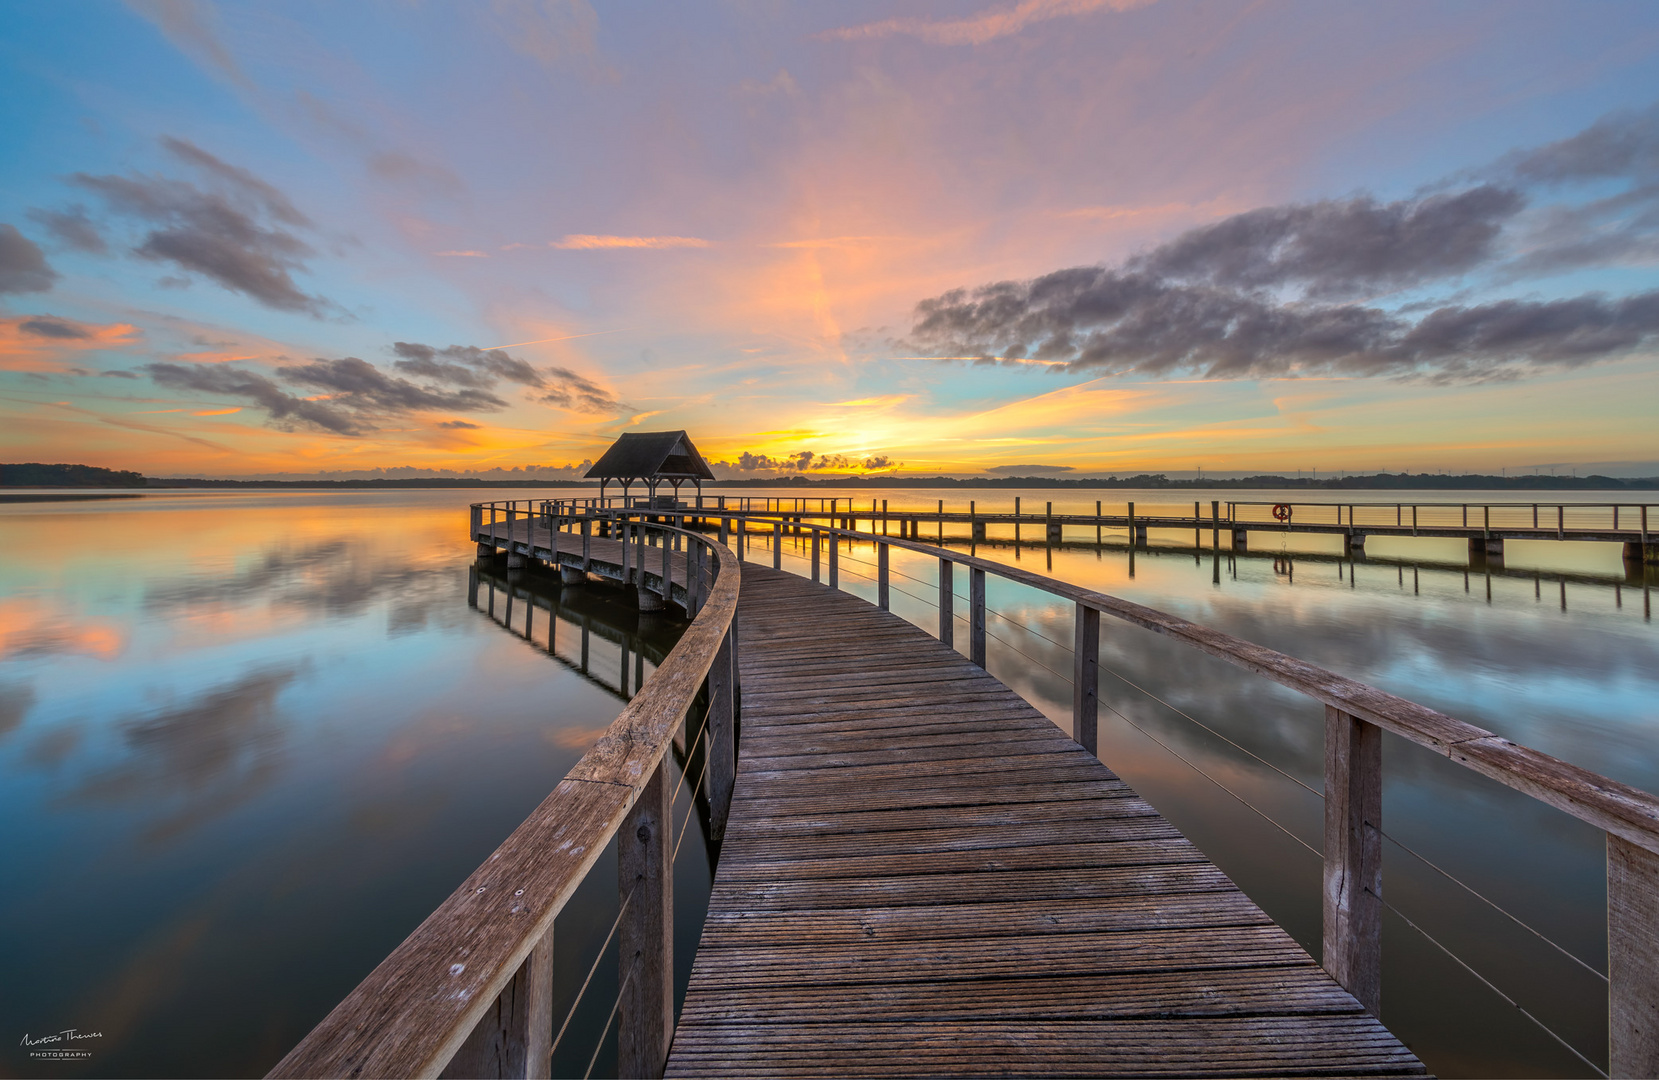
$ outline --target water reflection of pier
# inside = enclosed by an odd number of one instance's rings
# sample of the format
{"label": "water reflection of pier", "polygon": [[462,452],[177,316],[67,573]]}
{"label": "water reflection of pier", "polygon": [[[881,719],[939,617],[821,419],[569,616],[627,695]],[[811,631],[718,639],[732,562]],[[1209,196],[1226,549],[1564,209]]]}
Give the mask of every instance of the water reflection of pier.
{"label": "water reflection of pier", "polygon": [[[615,591],[564,587],[551,575],[498,570],[487,565],[474,565],[468,569],[468,604],[569,671],[624,702],[629,702],[673,649],[686,623],[679,619],[637,610],[634,604],[621,601]],[[705,777],[704,743],[689,722],[674,733],[671,753],[682,776]],[[694,807],[712,872],[718,853],[718,841],[712,830],[711,806],[706,784],[697,783],[692,790]],[[618,647],[617,661],[604,665],[593,646],[595,639]],[[574,656],[560,655],[559,645],[575,635]],[[706,695],[698,696],[694,717],[707,711]]]}
{"label": "water reflection of pier", "polygon": [[1368,555],[1360,548],[1341,553],[1261,549],[1233,551],[1203,547],[1103,542],[994,539],[973,541],[947,539],[940,547],[946,550],[962,550],[975,557],[982,552],[1008,552],[1017,564],[1029,555],[1042,554],[1046,571],[1053,572],[1055,553],[1089,553],[1100,559],[1115,557],[1124,560],[1129,578],[1135,578],[1138,564],[1148,559],[1191,558],[1195,565],[1210,564],[1213,583],[1237,579],[1240,566],[1271,564],[1274,574],[1293,584],[1298,567],[1322,567],[1335,570],[1339,579],[1357,589],[1360,567],[1396,570],[1397,585],[1419,591],[1425,573],[1462,579],[1465,592],[1472,592],[1475,583],[1483,580],[1487,601],[1492,599],[1492,582],[1508,580],[1533,583],[1535,598],[1543,601],[1546,588],[1559,597],[1560,610],[1568,610],[1567,585],[1603,589],[1611,593],[1615,608],[1623,610],[1626,590],[1640,591],[1642,617],[1652,619],[1652,593],[1659,588],[1659,564],[1624,561],[1620,573],[1510,567],[1500,558],[1453,561]]}

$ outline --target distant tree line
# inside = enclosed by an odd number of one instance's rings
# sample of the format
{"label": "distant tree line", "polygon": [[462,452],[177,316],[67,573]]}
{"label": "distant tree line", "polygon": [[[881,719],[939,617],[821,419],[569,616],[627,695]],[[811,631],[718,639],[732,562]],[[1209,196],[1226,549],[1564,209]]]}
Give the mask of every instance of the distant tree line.
{"label": "distant tree line", "polygon": [[1323,490],[1433,489],[1562,490],[1650,490],[1659,488],[1659,477],[1621,479],[1598,475],[1581,477],[1544,475],[1512,476],[1382,473],[1378,474],[1320,478],[1259,475],[1249,477],[1172,479],[1163,474],[1140,474],[1123,477],[977,477],[973,478],[880,476],[868,477],[821,477],[749,478],[705,483],[710,486],[931,488],[1216,489],[1300,489]]}
{"label": "distant tree line", "polygon": [[17,463],[13,464],[0,464],[0,487],[118,487],[123,488],[148,486],[148,481],[142,474],[134,471],[115,470],[78,464]]}
{"label": "distant tree line", "polygon": [[[1295,489],[1318,490],[1659,490],[1659,477],[1627,478],[1545,475],[1510,476],[1389,473],[1315,478],[1260,475],[1245,477],[1172,479],[1161,473],[1128,476],[1088,477],[910,477],[893,475],[750,478],[705,482],[705,488],[715,487],[1017,489]],[[74,464],[0,464],[0,487],[303,488],[307,489],[376,488],[549,488],[598,487],[594,482],[533,480],[488,480],[462,477],[332,480],[243,480],[195,478],[146,478],[139,473]]]}

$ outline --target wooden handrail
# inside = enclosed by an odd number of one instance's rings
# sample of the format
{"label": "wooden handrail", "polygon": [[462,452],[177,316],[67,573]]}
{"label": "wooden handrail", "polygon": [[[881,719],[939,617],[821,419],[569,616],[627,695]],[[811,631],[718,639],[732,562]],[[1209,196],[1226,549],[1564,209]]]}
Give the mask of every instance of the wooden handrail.
{"label": "wooden handrail", "polygon": [[944,556],[937,545],[802,523],[800,527],[914,551],[989,573],[1060,597],[1174,639],[1376,725],[1659,855],[1659,797],[1523,746],[1474,725],[1291,656],[1156,609],[1005,564],[953,551]]}
{"label": "wooden handrail", "polygon": [[[688,541],[703,544],[715,555],[715,580],[697,615],[668,656],[592,748],[522,824],[268,1074],[272,1077],[437,1077],[494,1011],[545,1008],[553,922],[638,803],[648,802],[662,786],[661,765],[675,734],[706,678],[730,697],[730,673],[713,670],[720,661],[734,668],[731,637],[740,586],[740,562],[733,550],[694,533],[684,533]],[[521,1075],[546,1075],[546,1061],[525,1064]],[[519,982],[533,982],[526,993],[514,994]]]}

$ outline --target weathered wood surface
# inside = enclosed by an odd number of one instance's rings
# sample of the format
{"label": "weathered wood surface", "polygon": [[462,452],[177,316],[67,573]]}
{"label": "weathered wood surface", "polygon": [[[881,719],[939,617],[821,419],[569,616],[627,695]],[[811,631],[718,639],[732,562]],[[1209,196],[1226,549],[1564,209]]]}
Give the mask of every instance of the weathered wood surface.
{"label": "weathered wood surface", "polygon": [[1609,835],[1607,839],[1611,1075],[1621,1077],[1659,1077],[1659,856]]}
{"label": "weathered wood surface", "polygon": [[752,564],[745,569],[741,601],[743,710],[737,781],[709,911],[667,1068],[669,1076],[939,1074],[1092,1075],[1365,1075],[1422,1073],[1421,1064],[1198,851],[1109,770],[989,674],[920,631],[858,599]]}

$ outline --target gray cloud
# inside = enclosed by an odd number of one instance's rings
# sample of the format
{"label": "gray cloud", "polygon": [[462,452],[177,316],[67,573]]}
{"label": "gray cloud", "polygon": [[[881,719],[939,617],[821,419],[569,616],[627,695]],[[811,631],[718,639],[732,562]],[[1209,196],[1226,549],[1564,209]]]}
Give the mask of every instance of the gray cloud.
{"label": "gray cloud", "polygon": [[535,397],[537,401],[577,411],[592,413],[613,413],[625,407],[610,391],[581,375],[563,367],[540,369],[502,350],[453,345],[440,349],[419,343],[395,342],[392,351],[401,358],[394,362],[394,368],[411,375],[461,387],[488,388],[503,380],[543,391]]}
{"label": "gray cloud", "polygon": [[10,224],[0,223],[0,294],[47,291],[59,276],[48,264],[42,250]]}
{"label": "gray cloud", "polygon": [[989,467],[984,470],[989,474],[1008,476],[1023,476],[1058,475],[1073,472],[1074,468],[1070,466],[1064,466],[1033,464],[1015,464]]}
{"label": "gray cloud", "polygon": [[578,374],[563,367],[553,367],[546,370],[547,390],[536,400],[559,407],[581,412],[600,414],[616,412],[627,407],[609,391]]}
{"label": "gray cloud", "polygon": [[[1602,190],[1585,202],[1560,202],[1527,217],[1514,240],[1519,255],[1505,268],[1506,276],[1516,280],[1596,266],[1646,264],[1659,260],[1659,106],[1610,114],[1576,135],[1539,148],[1507,156],[1493,172],[1516,182],[1556,191],[1594,183]],[[1625,189],[1603,194],[1609,180],[1626,182]]]}
{"label": "gray cloud", "polygon": [[440,421],[436,426],[441,429],[468,430],[478,429],[480,425],[460,420]]}
{"label": "gray cloud", "polygon": [[246,193],[255,199],[275,219],[296,227],[309,227],[312,222],[297,210],[282,192],[247,169],[229,164],[185,140],[164,135],[160,141],[165,149],[180,160],[224,181],[231,187]]}
{"label": "gray cloud", "polygon": [[1503,163],[1519,178],[1532,183],[1553,184],[1600,179],[1634,177],[1651,179],[1659,176],[1659,103],[1642,110],[1627,110],[1610,114],[1574,136],[1531,150],[1508,156]]}
{"label": "gray cloud", "polygon": [[293,272],[305,270],[312,248],[289,229],[307,227],[310,223],[279,190],[249,171],[227,163],[182,139],[163,138],[163,147],[175,158],[199,172],[209,184],[207,190],[185,180],[139,174],[127,176],[74,174],[71,182],[100,196],[113,213],[150,227],[133,251],[136,255],[200,275],[271,308],[320,316],[339,309],[325,298],[306,294],[294,283]]}
{"label": "gray cloud", "polygon": [[62,211],[30,210],[29,216],[43,226],[58,244],[70,249],[93,254],[107,254],[108,245],[83,206],[76,204]]}
{"label": "gray cloud", "polygon": [[462,386],[486,387],[501,379],[539,388],[546,384],[542,375],[528,363],[499,349],[484,350],[473,346],[451,346],[441,349],[419,343],[395,342],[392,351],[401,358],[393,366],[410,374]]}
{"label": "gray cloud", "polygon": [[505,402],[484,390],[472,388],[447,391],[426,387],[388,375],[361,359],[348,357],[335,360],[316,360],[307,364],[282,368],[279,374],[284,381],[327,391],[332,394],[331,401],[365,414],[392,414],[431,409],[470,411],[487,411],[505,407]]}
{"label": "gray cloud", "polygon": [[23,332],[35,336],[63,340],[77,340],[90,338],[91,334],[82,326],[48,315],[27,318],[18,324],[18,329]]}
{"label": "gray cloud", "polygon": [[1394,290],[1469,271],[1491,260],[1502,228],[1526,203],[1520,192],[1488,184],[1458,193],[1382,204],[1365,197],[1257,209],[1191,231],[1147,254],[1129,260],[1125,269],[1171,280],[1253,290],[1291,285],[1302,288],[1312,298],[1362,295],[1381,289]]}
{"label": "gray cloud", "polygon": [[[459,386],[423,385],[388,373],[354,356],[281,367],[270,376],[228,364],[206,365],[152,363],[140,369],[163,387],[243,400],[266,409],[273,424],[288,430],[301,425],[355,437],[374,429],[380,420],[421,412],[486,412],[505,408],[506,402],[488,391],[495,382],[494,376]],[[320,398],[291,392],[282,385],[322,392]],[[464,421],[452,421],[443,426],[462,426]]]}
{"label": "gray cloud", "polygon": [[362,435],[373,427],[355,418],[347,411],[325,401],[308,401],[288,393],[266,376],[227,365],[185,365],[159,362],[146,365],[141,369],[159,385],[173,389],[244,399],[266,409],[274,425],[290,429],[298,423],[348,436]]}
{"label": "gray cloud", "polygon": [[[1590,294],[1560,300],[1506,299],[1468,304],[1471,289],[1580,268],[1659,259],[1659,112],[1659,107],[1611,116],[1569,139],[1507,157],[1459,189],[1383,204],[1368,196],[1257,209],[1199,228],[1115,266],[1073,267],[1036,278],[954,290],[918,303],[908,346],[931,355],[999,363],[1043,362],[1053,369],[1233,378],[1328,374],[1465,380],[1509,377],[1612,359],[1659,342],[1659,291],[1620,297]],[[1601,186],[1591,197],[1533,205],[1539,192],[1589,181]],[[1382,306],[1373,298],[1419,289],[1398,306]],[[1626,181],[1623,190],[1605,191],[1612,180]]]}
{"label": "gray cloud", "polygon": [[1076,369],[1164,376],[1187,374],[1228,379],[1324,374],[1474,379],[1517,375],[1541,367],[1583,365],[1653,343],[1659,336],[1659,291],[1616,300],[1594,295],[1559,301],[1502,301],[1480,305],[1439,307],[1416,321],[1373,307],[1351,304],[1291,304],[1258,293],[1174,284],[1149,276],[1099,268],[1078,268],[1023,283],[1004,282],[969,293],[959,290],[919,304],[914,338],[943,355],[1057,361]]}

